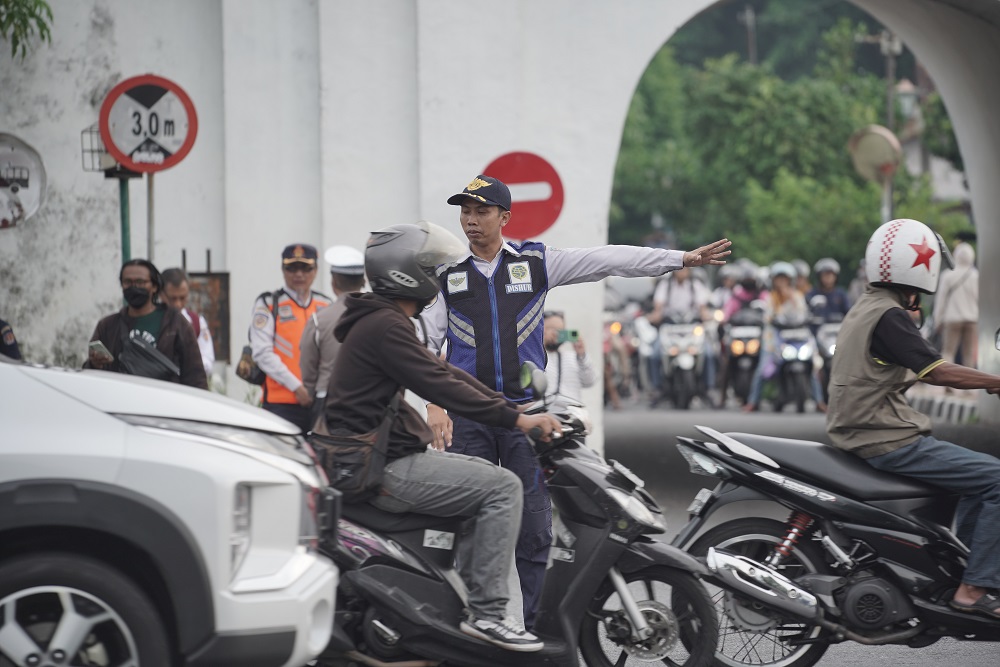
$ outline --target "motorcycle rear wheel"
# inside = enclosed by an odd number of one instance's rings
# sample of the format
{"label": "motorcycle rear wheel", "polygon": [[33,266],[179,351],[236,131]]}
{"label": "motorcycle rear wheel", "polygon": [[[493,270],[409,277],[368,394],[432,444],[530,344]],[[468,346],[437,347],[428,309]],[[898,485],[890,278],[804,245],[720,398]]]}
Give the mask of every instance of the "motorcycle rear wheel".
{"label": "motorcycle rear wheel", "polygon": [[[751,605],[743,604],[721,589],[709,585],[709,590],[716,607],[719,620],[719,642],[713,664],[719,667],[810,667],[819,661],[829,647],[828,642],[791,646],[782,639],[795,635],[804,635],[810,639],[820,638],[822,631],[821,627],[793,621],[789,622],[770,620],[767,614]],[[724,523],[714,528],[699,538],[689,550],[693,556],[706,556],[709,546],[763,562],[786,535],[784,523],[762,518],[745,518]],[[792,580],[805,573],[828,573],[828,568],[822,551],[804,539],[796,545],[792,553],[777,569]]]}
{"label": "motorcycle rear wheel", "polygon": [[[609,579],[605,580],[592,599],[581,625],[579,648],[588,667],[623,667],[627,665],[644,665],[656,660],[674,667],[700,667],[712,664],[713,647],[717,644],[716,612],[705,588],[698,579],[686,572],[662,566],[652,566],[623,576],[635,600],[655,634],[644,642],[634,642],[627,636],[631,627],[623,610],[620,599]],[[616,633],[626,634],[624,639]]]}

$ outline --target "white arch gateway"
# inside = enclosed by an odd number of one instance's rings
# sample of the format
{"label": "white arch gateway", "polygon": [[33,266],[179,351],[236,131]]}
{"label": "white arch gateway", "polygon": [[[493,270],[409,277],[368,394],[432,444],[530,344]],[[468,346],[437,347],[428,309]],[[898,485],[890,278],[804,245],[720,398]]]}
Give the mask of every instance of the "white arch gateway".
{"label": "white arch gateway", "polygon": [[[219,0],[215,2],[54,1],[53,46],[39,48],[21,65],[0,54],[0,129],[19,136],[40,151],[49,173],[50,196],[44,211],[22,228],[0,231],[0,302],[6,315],[23,312],[26,323],[18,334],[40,352],[85,339],[104,306],[115,301],[118,262],[117,188],[79,170],[79,131],[94,122],[102,95],[117,79],[152,71],[184,86],[199,110],[198,142],[182,164],[157,176],[155,261],[162,266],[179,264],[181,248],[188,251],[189,269],[202,270],[205,249],[211,249],[213,268],[231,272],[231,350],[241,347],[254,295],[280,284],[279,252],[290,241],[362,246],[370,229],[424,217],[459,232],[456,210],[444,202],[497,157],[518,150],[539,154],[557,169],[565,189],[565,202],[555,226],[535,238],[560,247],[605,244],[613,174],[626,113],[636,85],[652,57],[676,29],[716,0],[514,0],[486,5],[438,0]],[[965,160],[980,243],[982,366],[1000,371],[1000,354],[990,355],[992,332],[1000,323],[1000,303],[997,299],[1000,199],[1000,127],[993,117],[1000,104],[995,68],[1000,59],[1000,0],[853,0],[899,34],[931,73],[947,104]],[[550,298],[599,352],[600,286],[579,286],[555,291]],[[145,254],[144,191],[132,185],[133,257]],[[30,275],[29,266],[54,265],[74,279],[52,285]],[[50,287],[53,309],[41,313],[23,301]],[[324,271],[316,288],[327,289]],[[588,402],[601,404],[595,389]]]}

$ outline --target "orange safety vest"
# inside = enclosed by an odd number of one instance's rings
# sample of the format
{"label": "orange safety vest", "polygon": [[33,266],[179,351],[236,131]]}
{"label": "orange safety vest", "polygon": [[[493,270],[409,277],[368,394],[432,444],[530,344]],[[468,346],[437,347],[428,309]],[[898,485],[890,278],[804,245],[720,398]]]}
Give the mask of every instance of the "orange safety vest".
{"label": "orange safety vest", "polygon": [[[301,380],[299,341],[310,316],[333,303],[326,297],[313,291],[309,306],[302,307],[282,289],[277,303],[273,310],[275,319],[273,350],[285,365]],[[280,383],[268,376],[264,385],[264,402],[276,404],[299,404],[293,392]]]}

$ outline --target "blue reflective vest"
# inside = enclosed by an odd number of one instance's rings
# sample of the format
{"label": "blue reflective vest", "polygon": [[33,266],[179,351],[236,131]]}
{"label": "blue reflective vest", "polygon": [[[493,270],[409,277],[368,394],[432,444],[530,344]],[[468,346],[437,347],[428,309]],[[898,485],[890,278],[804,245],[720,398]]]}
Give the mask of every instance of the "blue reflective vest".
{"label": "blue reflective vest", "polygon": [[525,361],[532,361],[540,368],[545,368],[546,360],[543,338],[543,306],[548,287],[544,243],[530,242],[511,244],[520,255],[514,255],[502,250],[502,257],[492,277],[488,279],[479,271],[471,257],[441,274],[441,288],[448,307],[447,360],[515,402],[531,400],[531,392],[520,387],[520,366]]}

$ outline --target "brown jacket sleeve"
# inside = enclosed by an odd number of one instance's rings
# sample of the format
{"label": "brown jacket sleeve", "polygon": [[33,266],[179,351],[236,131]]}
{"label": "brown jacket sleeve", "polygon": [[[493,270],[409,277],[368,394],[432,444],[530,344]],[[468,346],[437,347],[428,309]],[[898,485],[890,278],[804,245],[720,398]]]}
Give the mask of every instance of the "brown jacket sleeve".
{"label": "brown jacket sleeve", "polygon": [[497,392],[488,388],[472,376],[443,361],[419,343],[412,329],[400,324],[387,327],[380,342],[388,352],[382,356],[384,372],[398,383],[425,399],[461,416],[488,425],[514,429],[519,413],[513,404]]}

